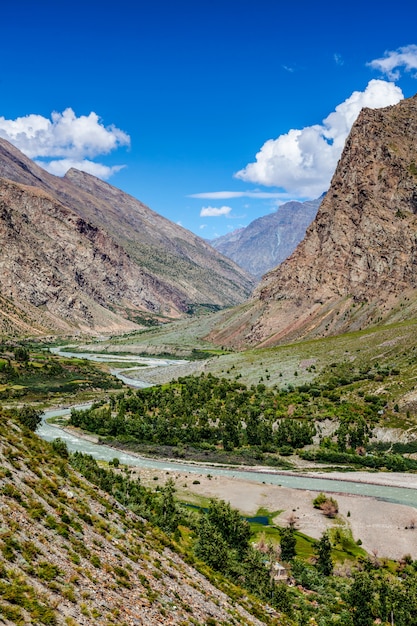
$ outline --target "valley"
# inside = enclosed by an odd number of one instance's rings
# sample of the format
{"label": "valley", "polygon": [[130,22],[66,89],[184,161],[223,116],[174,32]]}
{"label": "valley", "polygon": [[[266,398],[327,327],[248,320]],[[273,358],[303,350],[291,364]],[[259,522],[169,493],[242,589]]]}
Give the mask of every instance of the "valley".
{"label": "valley", "polygon": [[326,196],[309,208],[319,211],[295,250],[275,268],[256,278],[198,237],[152,211],[138,200],[87,173],[71,168],[63,178],[51,175],[0,138],[0,619],[7,625],[179,625],[364,626],[413,624],[417,613],[417,398],[416,165],[417,101],[416,96],[382,109],[363,109],[354,123]]}

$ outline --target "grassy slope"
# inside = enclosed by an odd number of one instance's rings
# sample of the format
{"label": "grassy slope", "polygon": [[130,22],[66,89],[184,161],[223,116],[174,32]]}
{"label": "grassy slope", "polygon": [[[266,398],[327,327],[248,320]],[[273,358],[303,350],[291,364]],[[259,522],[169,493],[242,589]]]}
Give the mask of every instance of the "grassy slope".
{"label": "grassy slope", "polygon": [[[276,384],[280,387],[290,384],[297,385],[315,380],[319,382],[328,378],[331,366],[337,364],[343,368],[343,363],[348,368],[352,365],[355,369],[376,366],[399,369],[399,376],[391,380],[388,387],[377,380],[361,383],[366,393],[385,393],[390,400],[397,403],[412,414],[414,390],[417,383],[417,345],[416,341],[417,319],[321,339],[299,342],[266,349],[256,349],[232,353],[228,353],[217,350],[219,354],[202,363],[194,363],[183,370],[177,367],[155,370],[155,374],[139,373],[146,379],[165,382],[187,371],[200,371],[204,366],[204,371],[234,379],[238,374],[242,382],[248,385],[262,382],[269,387]],[[151,350],[155,353],[161,353],[169,350],[173,355],[182,356],[184,351],[201,350],[213,351],[217,348],[201,339],[219,316],[204,316],[188,324],[184,321],[167,325],[162,328],[94,344],[90,344],[89,348],[98,351],[118,351],[137,353]]]}
{"label": "grassy slope", "polygon": [[53,453],[49,445],[11,420],[0,409],[0,490],[2,502],[0,513],[0,611],[5,624],[104,624],[142,624],[146,625],[223,623],[240,624],[287,623],[284,617],[277,622],[274,617],[265,613],[265,607],[202,565],[202,570],[214,581],[217,587],[184,560],[173,542],[162,533],[89,483],[70,468],[66,460]]}

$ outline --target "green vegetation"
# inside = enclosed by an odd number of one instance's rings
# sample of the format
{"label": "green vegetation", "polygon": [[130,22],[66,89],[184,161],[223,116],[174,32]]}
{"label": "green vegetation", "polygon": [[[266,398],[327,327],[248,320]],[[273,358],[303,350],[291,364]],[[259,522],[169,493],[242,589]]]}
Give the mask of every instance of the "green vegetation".
{"label": "green vegetation", "polygon": [[74,399],[83,396],[94,397],[100,390],[119,389],[123,386],[121,382],[101,368],[84,359],[68,359],[55,356],[44,350],[38,345],[18,345],[3,343],[0,347],[0,400],[11,402],[47,402],[58,394]]}
{"label": "green vegetation", "polygon": [[[316,542],[297,531],[293,523],[281,528],[272,523],[273,514],[264,511],[268,524],[250,523],[223,501],[210,500],[205,509],[194,510],[178,501],[175,482],[157,480],[147,489],[116,459],[106,465],[80,453],[70,454],[60,438],[46,445],[32,434],[40,420],[39,406],[48,402],[74,402],[87,395],[97,400],[89,411],[72,411],[70,423],[118,446],[161,455],[223,463],[262,464],[290,467],[296,455],[312,464],[319,462],[348,469],[417,471],[414,398],[417,375],[417,348],[414,341],[415,323],[407,322],[327,339],[236,354],[190,339],[182,347],[192,359],[207,359],[204,375],[185,375],[172,382],[136,391],[126,388],[99,366],[81,359],[62,359],[31,343],[4,343],[0,348],[0,397],[15,408],[0,412],[1,455],[0,480],[3,518],[0,530],[0,611],[10,623],[57,624],[57,611],[50,596],[36,592],[37,585],[79,607],[88,620],[102,619],[81,592],[77,576],[94,583],[109,573],[114,589],[132,592],[139,584],[149,604],[161,602],[154,583],[165,576],[164,549],[173,550],[236,601],[245,604],[267,623],[326,626],[409,625],[417,613],[417,562],[407,555],[398,563],[367,556],[339,519],[337,501],[321,493],[311,503],[333,519],[333,527]],[[65,560],[58,562],[47,553],[48,538],[41,541],[18,526],[24,515],[48,537],[62,542],[75,573],[70,577],[63,575]],[[150,340],[151,349],[179,355],[167,339],[180,336],[180,323],[169,330],[156,328],[118,341]],[[372,439],[377,428],[406,430],[409,440],[381,442]],[[99,545],[110,540],[119,556],[110,563]],[[284,564],[291,587],[278,578],[278,563]],[[133,573],[137,562],[149,566],[146,575]],[[280,612],[278,622],[268,616],[267,605]],[[190,616],[193,609],[178,597],[178,605]],[[102,623],[118,623],[118,609]],[[21,470],[25,480],[15,481]],[[169,612],[171,604],[160,609]]]}
{"label": "green vegetation", "polygon": [[[374,426],[387,419],[392,420],[396,409],[389,410],[386,395],[365,394],[357,384],[371,379],[390,380],[397,376],[396,371],[383,371],[378,367],[357,369],[349,366],[332,365],[326,382],[303,383],[297,387],[269,388],[262,383],[248,387],[240,381],[214,377],[212,374],[182,377],[169,384],[118,393],[108,400],[96,403],[88,410],[72,410],[69,424],[99,435],[103,440],[137,451],[181,458],[228,463],[259,464],[291,467],[284,458],[296,453],[304,459],[345,465],[411,471],[417,469],[417,462],[385,449],[376,449],[370,442]],[[321,436],[321,423],[328,419],[334,424],[331,435]],[[317,434],[316,445],[312,447],[313,439]]]}

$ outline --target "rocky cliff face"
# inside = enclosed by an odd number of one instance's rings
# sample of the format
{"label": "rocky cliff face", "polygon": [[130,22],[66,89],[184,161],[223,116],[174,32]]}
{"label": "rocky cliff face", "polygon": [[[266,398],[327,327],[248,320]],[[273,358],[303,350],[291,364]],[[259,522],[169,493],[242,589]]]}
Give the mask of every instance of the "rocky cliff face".
{"label": "rocky cliff face", "polygon": [[376,110],[363,109],[351,131],[328,192],[321,205],[315,220],[307,231],[306,236],[292,255],[277,268],[268,273],[257,288],[250,306],[224,323],[212,337],[224,343],[229,335],[232,344],[273,345],[285,340],[312,337],[361,328],[372,323],[397,319],[415,313],[417,294],[417,95],[394,106]]}
{"label": "rocky cliff face", "polygon": [[220,308],[242,302],[249,294],[253,286],[252,278],[231,261],[215,251],[203,240],[152,211],[134,198],[88,174],[72,170],[63,179],[50,175],[5,141],[0,139],[0,203],[0,331],[9,333],[71,332],[77,330],[89,332],[114,332],[131,330],[150,320],[162,321],[181,317],[199,307]]}
{"label": "rocky cliff face", "polygon": [[305,236],[306,230],[317,214],[322,198],[304,202],[291,201],[282,205],[274,212],[259,218],[250,223],[247,227],[239,229],[209,242],[217,250],[234,261],[240,266],[259,279],[266,273],[284,261],[295,249]]}

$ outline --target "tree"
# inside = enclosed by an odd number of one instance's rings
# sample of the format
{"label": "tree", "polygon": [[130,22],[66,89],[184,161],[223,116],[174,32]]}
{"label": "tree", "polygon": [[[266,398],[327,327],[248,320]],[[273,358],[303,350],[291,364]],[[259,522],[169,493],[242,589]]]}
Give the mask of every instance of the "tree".
{"label": "tree", "polygon": [[14,351],[14,356],[16,361],[21,362],[25,362],[26,364],[29,360],[29,351],[23,346],[17,346]]}
{"label": "tree", "polygon": [[373,582],[368,572],[359,572],[355,574],[353,584],[352,584],[348,594],[347,600],[352,616],[354,626],[372,626],[374,623],[374,618],[372,608],[373,594]]}
{"label": "tree", "polygon": [[291,561],[296,555],[296,545],[295,530],[293,524],[291,524],[285,528],[281,528],[279,531],[280,535],[281,557],[282,561],[287,562]]}
{"label": "tree", "polygon": [[211,500],[207,513],[207,517],[209,521],[221,535],[231,549],[236,549],[239,555],[245,554],[249,546],[250,534],[250,524],[244,519],[243,519],[238,511],[231,508],[230,504],[223,501]]}
{"label": "tree", "polygon": [[42,412],[38,410],[31,406],[25,405],[18,411],[17,416],[19,420],[23,425],[29,429],[34,432],[40,424],[42,420],[41,416]]}
{"label": "tree", "polygon": [[331,556],[331,543],[327,532],[322,534],[322,535],[319,541],[316,545],[317,555],[317,559],[316,566],[320,573],[326,576],[330,576],[333,570],[333,566]]}
{"label": "tree", "polygon": [[198,526],[198,538],[195,547],[195,554],[199,557],[214,569],[225,573],[229,569],[230,553],[229,546],[216,527],[210,521],[207,517],[207,515],[203,515]]}
{"label": "tree", "polygon": [[175,484],[172,478],[169,478],[166,483],[161,492],[157,507],[156,523],[166,532],[171,533],[175,532],[177,530],[179,521],[179,514],[178,507],[174,498],[175,490]]}
{"label": "tree", "polygon": [[52,448],[57,454],[63,458],[68,458],[69,454],[66,442],[60,438],[59,437],[52,440],[51,444]]}

